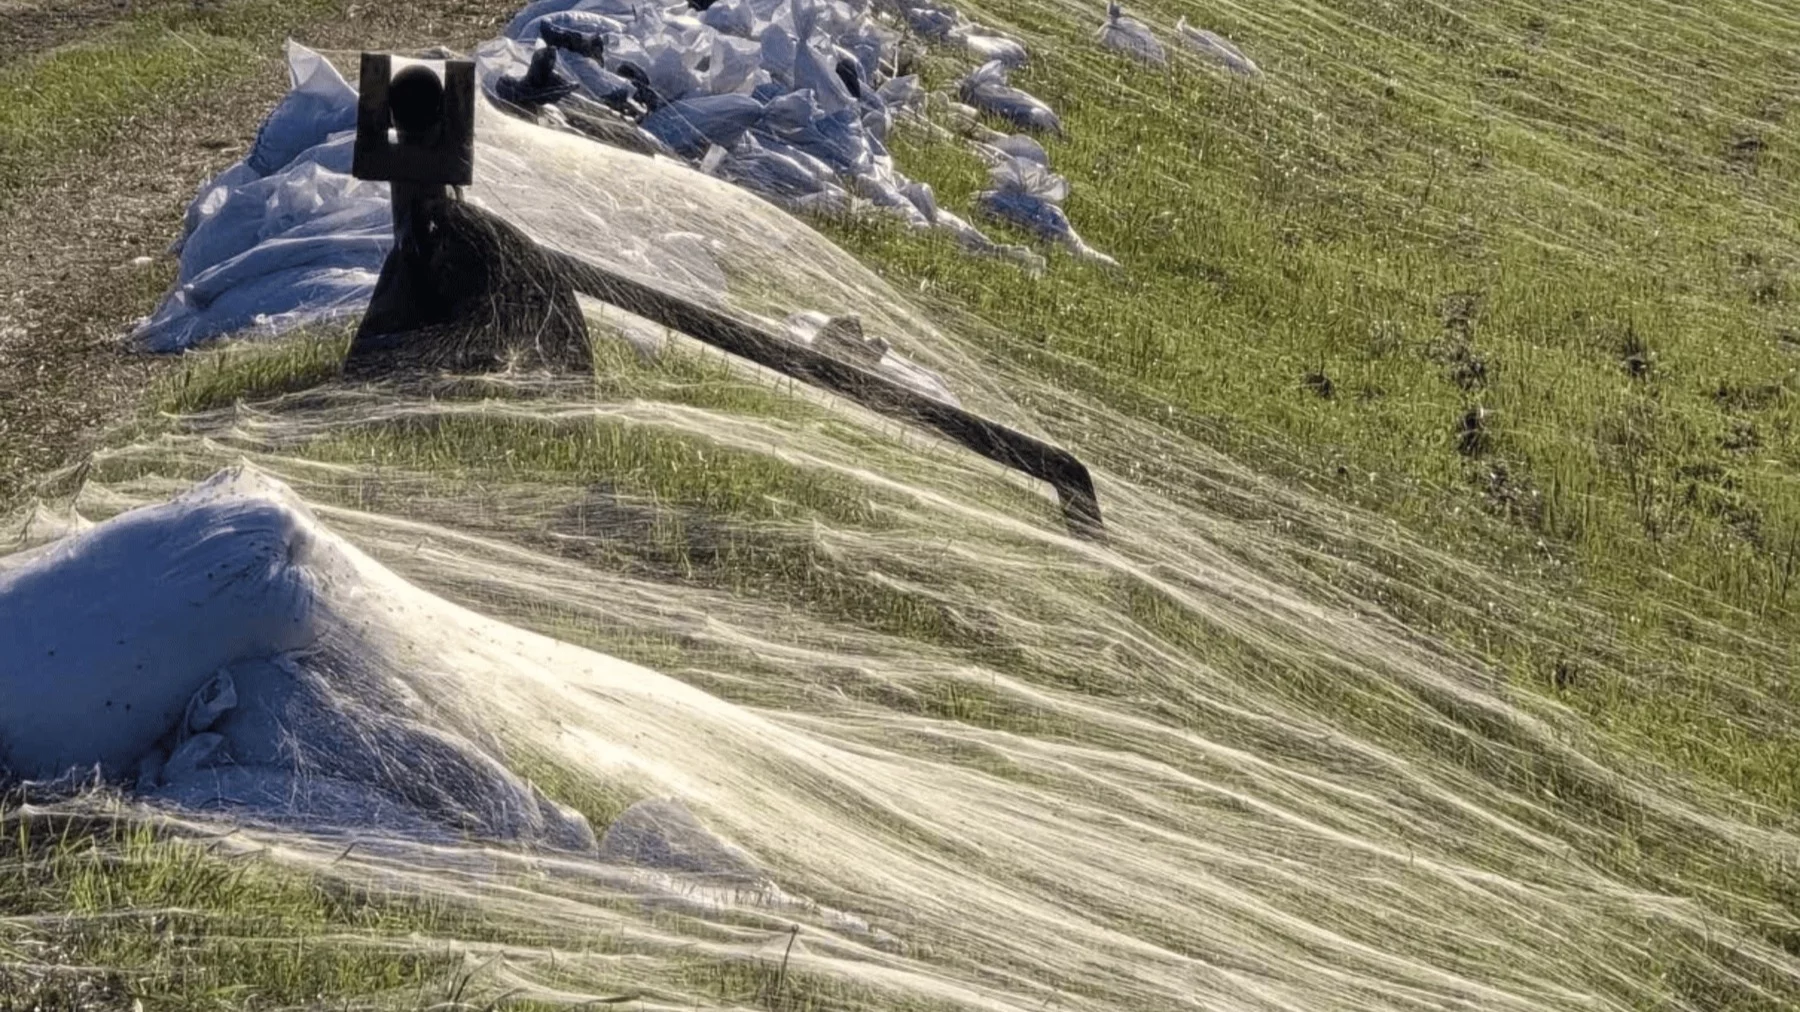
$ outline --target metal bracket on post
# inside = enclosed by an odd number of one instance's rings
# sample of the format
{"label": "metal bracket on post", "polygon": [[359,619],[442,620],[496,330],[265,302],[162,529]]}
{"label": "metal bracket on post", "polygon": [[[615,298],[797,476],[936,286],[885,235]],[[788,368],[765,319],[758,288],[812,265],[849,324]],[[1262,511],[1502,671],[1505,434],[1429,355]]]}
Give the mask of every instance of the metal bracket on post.
{"label": "metal bracket on post", "polygon": [[437,108],[396,108],[389,100],[394,77],[389,54],[363,53],[361,57],[357,130],[353,153],[352,174],[358,179],[464,187],[473,182],[475,77],[473,61],[445,60]]}

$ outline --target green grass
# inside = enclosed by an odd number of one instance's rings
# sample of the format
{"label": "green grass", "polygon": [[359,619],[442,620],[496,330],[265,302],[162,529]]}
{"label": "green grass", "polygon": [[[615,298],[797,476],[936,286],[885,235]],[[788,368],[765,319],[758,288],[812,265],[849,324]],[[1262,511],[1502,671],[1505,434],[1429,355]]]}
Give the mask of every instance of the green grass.
{"label": "green grass", "polygon": [[338,374],[352,331],[346,328],[328,328],[289,335],[281,341],[239,341],[184,356],[179,370],[159,379],[159,388],[151,397],[158,411],[173,414],[187,414],[227,407],[240,402],[261,400],[318,386]]}
{"label": "green grass", "polygon": [[[640,994],[691,993],[770,1010],[841,1008],[879,995],[871,988],[783,967],[768,958],[718,958],[664,953],[617,933],[589,935],[574,931],[547,936],[519,931],[450,900],[398,890],[355,888],[271,862],[254,847],[233,848],[113,817],[108,799],[94,796],[85,805],[91,816],[10,814],[0,839],[0,956],[0,1003],[31,1002],[25,1007],[142,1007],[147,1010],[315,1008],[400,1009],[467,1007],[524,1012],[565,1007],[524,997],[495,980],[492,957],[477,958],[466,947],[490,941],[562,954],[565,960],[657,952],[663,959],[639,964],[610,982],[587,973],[566,975],[569,982],[592,990],[617,985],[606,1006],[624,1004]],[[926,1010],[934,1007],[900,1000],[879,1006]],[[662,916],[664,929],[677,928],[680,918]],[[601,907],[613,900],[596,894],[590,900]],[[592,800],[590,787],[572,787]]]}
{"label": "green grass", "polygon": [[[1581,643],[1502,644],[1508,629],[1485,635],[1524,685],[1550,690],[1632,744],[1791,812],[1800,741],[1757,731],[1793,712],[1787,669],[1800,597],[1800,434],[1795,430],[1800,292],[1794,285],[1796,170],[1787,112],[1797,98],[1790,55],[1800,24],[1768,7],[1599,4],[1549,11],[1528,4],[1424,5],[1295,2],[1206,15],[1268,69],[1264,80],[1246,84],[1179,56],[1166,71],[1139,68],[1100,50],[1059,10],[1003,0],[986,8],[1036,40],[1033,69],[1016,77],[1061,113],[1069,138],[1047,141],[1053,165],[1072,180],[1069,215],[1088,241],[1121,260],[1115,272],[1056,256],[1040,278],[949,253],[944,243],[874,222],[836,225],[834,234],[902,285],[989,325],[995,348],[1153,420],[1172,404],[1213,446],[1402,523],[1423,538],[1596,607],[1630,649],[1629,672],[1567,661]],[[945,207],[961,210],[986,177],[967,149],[912,131],[895,143],[897,164],[932,183]],[[1723,669],[1709,652],[1732,642],[1708,621],[1778,643]],[[1162,26],[1195,11],[1150,0],[1135,9]],[[1480,641],[1484,634],[1414,613],[1428,628]],[[935,59],[927,74],[945,85],[962,64]]]}
{"label": "green grass", "polygon": [[229,96],[245,83],[267,74],[283,35],[335,8],[331,0],[303,0],[281,3],[270,0],[236,0],[232,3],[202,6],[174,0],[155,0],[138,6],[130,16],[91,37],[0,67],[0,208],[4,208],[22,192],[57,173],[62,163],[78,155],[104,153],[112,143],[157,115],[201,95]]}
{"label": "green grass", "polygon": [[[37,976],[27,966],[0,972],[10,997],[31,997],[47,1008],[77,997],[109,996],[115,1001],[143,1000],[147,1007],[249,1007],[397,993],[442,996],[455,975],[453,959],[397,952],[380,941],[445,927],[459,920],[429,901],[382,903],[299,877],[251,856],[223,858],[200,842],[164,837],[149,827],[99,819],[96,828],[74,821],[14,814],[0,843],[0,914],[14,920],[0,937],[0,951],[48,967]],[[343,931],[354,930],[361,938],[350,942]]]}

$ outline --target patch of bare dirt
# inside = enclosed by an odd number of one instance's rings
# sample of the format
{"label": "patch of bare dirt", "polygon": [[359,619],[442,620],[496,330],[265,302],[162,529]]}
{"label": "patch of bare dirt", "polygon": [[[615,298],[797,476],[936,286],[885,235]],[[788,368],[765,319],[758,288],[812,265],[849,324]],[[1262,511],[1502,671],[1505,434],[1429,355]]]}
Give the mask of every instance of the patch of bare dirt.
{"label": "patch of bare dirt", "polygon": [[0,0],[0,69],[21,57],[84,37],[132,12],[132,0]]}

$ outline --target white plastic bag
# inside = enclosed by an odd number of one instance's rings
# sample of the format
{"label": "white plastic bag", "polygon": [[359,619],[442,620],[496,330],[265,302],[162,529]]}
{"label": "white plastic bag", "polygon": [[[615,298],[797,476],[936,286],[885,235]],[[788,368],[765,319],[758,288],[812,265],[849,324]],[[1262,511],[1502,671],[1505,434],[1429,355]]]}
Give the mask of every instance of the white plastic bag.
{"label": "white plastic bag", "polygon": [[991,217],[1022,227],[1043,239],[1062,244],[1077,256],[1109,265],[1117,264],[1112,258],[1092,248],[1076,232],[1060,205],[1069,192],[1066,179],[1035,162],[1017,158],[1009,158],[989,169],[993,189],[976,193],[976,206]]}
{"label": "white plastic bag", "polygon": [[666,104],[643,120],[642,129],[666,143],[677,155],[696,160],[704,155],[709,146],[731,147],[764,118],[764,105],[747,95],[720,94],[695,96]]}
{"label": "white plastic bag", "polygon": [[971,31],[963,36],[963,45],[970,55],[983,62],[998,62],[1007,69],[1021,67],[1029,62],[1028,52],[1022,44],[1007,38]]}

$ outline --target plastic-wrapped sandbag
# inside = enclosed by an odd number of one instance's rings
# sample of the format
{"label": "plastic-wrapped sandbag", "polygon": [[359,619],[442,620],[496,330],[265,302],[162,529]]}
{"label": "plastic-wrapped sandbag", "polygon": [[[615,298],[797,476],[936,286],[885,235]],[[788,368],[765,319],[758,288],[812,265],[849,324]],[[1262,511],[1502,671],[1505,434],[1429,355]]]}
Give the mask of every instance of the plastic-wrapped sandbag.
{"label": "plastic-wrapped sandbag", "polygon": [[791,0],[746,0],[750,5],[759,25],[779,25],[792,31],[792,13]]}
{"label": "plastic-wrapped sandbag", "polygon": [[868,201],[874,206],[900,219],[911,227],[926,227],[930,223],[911,200],[891,181],[891,180],[871,174],[852,178],[852,192]]}
{"label": "plastic-wrapped sandbag", "polygon": [[748,0],[718,0],[700,15],[700,21],[721,34],[743,39],[752,39],[756,32],[757,24],[755,12]]}
{"label": "plastic-wrapped sandbag", "polygon": [[337,70],[322,55],[290,41],[286,51],[291,83],[290,89],[259,130],[245,163],[259,175],[267,175],[284,167],[303,151],[323,141],[334,132],[355,128],[356,93]]}
{"label": "plastic-wrapped sandbag", "polygon": [[867,137],[853,108],[831,115],[821,115],[810,91],[799,91],[788,94],[768,104],[764,121],[756,130],[769,139],[806,153],[822,161],[836,173],[855,176],[868,171],[873,162]]}
{"label": "plastic-wrapped sandbag", "polygon": [[[236,663],[216,676],[233,684],[233,697],[206,731],[178,743],[158,768],[161,749],[150,752],[142,766],[156,772],[139,778],[138,789],[155,799],[195,810],[224,810],[253,817],[403,831],[428,839],[443,838],[450,829],[589,852],[598,845],[584,818],[558,805],[464,740],[421,722],[402,702],[382,705],[367,673],[339,670],[303,656],[280,655]],[[401,754],[408,762],[397,766],[390,758]]]}
{"label": "plastic-wrapped sandbag", "polygon": [[1165,50],[1146,24],[1136,19],[1125,15],[1120,5],[1115,2],[1109,3],[1107,18],[1097,33],[1097,39],[1104,46],[1127,54],[1143,62],[1162,65],[1166,60]]}
{"label": "plastic-wrapped sandbag", "polygon": [[1212,32],[1192,27],[1181,17],[1176,26],[1178,36],[1188,48],[1233,72],[1245,76],[1255,76],[1260,74],[1260,68],[1236,46],[1228,40]]}
{"label": "plastic-wrapped sandbag", "polygon": [[1049,156],[1041,143],[1029,135],[1012,134],[998,136],[974,143],[975,152],[992,166],[1014,159],[1049,167]]}
{"label": "plastic-wrapped sandbag", "polygon": [[0,767],[17,777],[46,779],[98,763],[108,775],[122,775],[185,714],[194,694],[223,667],[242,658],[289,650],[311,641],[319,574],[311,567],[305,523],[292,509],[208,483],[169,503],[130,512],[56,543],[21,566],[0,572],[0,655],[11,659],[0,671]]}
{"label": "plastic-wrapped sandbag", "polygon": [[832,216],[841,216],[851,213],[854,208],[854,204],[848,193],[840,186],[834,185],[815,193],[794,199],[785,203],[786,209],[797,215]]}
{"label": "plastic-wrapped sandbag", "polygon": [[937,41],[947,40],[960,23],[960,19],[955,12],[933,7],[923,7],[914,6],[903,9],[903,18],[908,28],[916,34],[928,40]]}
{"label": "plastic-wrapped sandbag", "polygon": [[1058,204],[1067,199],[1069,188],[1066,178],[1052,171],[1044,164],[1030,160],[1014,158],[990,169],[990,180],[997,188],[1027,193],[1047,201]]}
{"label": "plastic-wrapped sandbag", "polygon": [[378,279],[380,258],[369,268],[316,265],[304,265],[257,276],[223,292],[205,305],[194,304],[180,289],[168,296],[155,314],[140,323],[130,337],[135,346],[147,351],[161,353],[180,351],[219,336],[243,332],[274,335],[300,327],[356,318],[365,311]]}
{"label": "plastic-wrapped sandbag", "polygon": [[840,46],[849,52],[857,62],[864,80],[872,83],[879,78],[884,57],[897,41],[897,37],[870,21],[864,20],[859,22],[839,40]]}
{"label": "plastic-wrapped sandbag", "polygon": [[1030,269],[1041,270],[1043,265],[1041,257],[1022,247],[1003,245],[995,242],[978,228],[959,216],[938,206],[932,187],[921,181],[909,181],[900,187],[900,191],[918,210],[932,229],[949,234],[965,249],[970,252],[1003,257],[1019,263]]}
{"label": "plastic-wrapped sandbag", "polygon": [[793,34],[781,24],[771,24],[760,33],[759,41],[761,66],[774,80],[784,86],[791,86],[794,65],[799,47]]}
{"label": "plastic-wrapped sandbag", "polygon": [[988,62],[969,74],[960,85],[959,93],[963,101],[981,111],[1001,118],[1020,127],[1033,130],[1061,132],[1060,120],[1047,104],[1025,92],[1008,84],[1004,65],[997,60]]}
{"label": "plastic-wrapped sandbag", "polygon": [[751,137],[747,138],[729,151],[722,148],[710,153],[701,168],[710,174],[734,183],[782,206],[792,208],[804,206],[804,201],[821,196],[834,205],[844,201],[847,195],[835,182],[828,166],[798,151],[771,149],[777,145]]}
{"label": "plastic-wrapped sandbag", "polygon": [[215,215],[203,221],[184,249],[177,278],[178,284],[189,284],[202,274],[249,251],[259,243],[294,232],[322,218],[345,230],[371,228],[378,231],[388,227],[387,187],[335,172],[315,163],[302,163],[272,177],[240,187]]}
{"label": "plastic-wrapped sandbag", "polygon": [[894,112],[913,111],[921,105],[925,98],[925,90],[917,75],[906,75],[891,78],[880,85],[876,92],[888,109]]}
{"label": "plastic-wrapped sandbag", "polygon": [[795,6],[795,34],[798,41],[791,79],[794,89],[811,91],[815,102],[824,113],[831,114],[853,108],[857,101],[836,70],[838,61],[834,53],[822,46],[825,36],[817,29],[818,7],[807,0],[799,0]]}
{"label": "plastic-wrapped sandbag", "polygon": [[305,269],[366,269],[371,265],[378,269],[392,243],[391,235],[384,229],[358,233],[291,237],[283,236],[263,241],[235,257],[209,268],[181,288],[191,305],[203,310],[211,306],[222,296],[270,275]]}
{"label": "plastic-wrapped sandbag", "polygon": [[756,41],[715,34],[712,43],[710,55],[702,75],[702,90],[709,94],[741,93],[746,95],[770,78],[761,68],[761,47]]}
{"label": "plastic-wrapped sandbag", "polygon": [[891,132],[894,117],[876,93],[870,91],[863,99],[860,120],[866,134],[870,137],[872,145],[880,145],[884,147]]}
{"label": "plastic-wrapped sandbag", "polygon": [[983,62],[997,62],[1008,68],[1022,67],[1029,62],[1029,54],[1023,45],[1011,39],[977,32],[971,32],[963,36],[962,42],[964,47],[971,56]]}
{"label": "plastic-wrapped sandbag", "polygon": [[701,81],[696,69],[704,54],[695,43],[683,41],[665,32],[645,40],[644,53],[648,64],[640,66],[660,102],[675,101],[688,96],[700,89]]}
{"label": "plastic-wrapped sandbag", "polygon": [[[348,175],[350,150],[355,134],[348,134],[310,149],[290,166],[273,175],[214,190],[189,210],[193,226],[181,249],[177,280],[183,283],[213,265],[245,251],[259,241],[287,229],[309,210],[328,213],[346,201],[385,200],[386,186],[364,193]],[[327,175],[335,175],[350,183],[327,182]],[[311,186],[311,194],[297,191]]]}
{"label": "plastic-wrapped sandbag", "polygon": [[193,232],[244,184],[277,171],[300,157],[325,157],[308,151],[327,141],[334,134],[354,127],[355,93],[331,65],[313,51],[290,41],[285,49],[293,88],[260,127],[254,146],[246,156],[202,185],[185,213],[181,235],[171,244],[170,253],[181,253]]}
{"label": "plastic-wrapped sandbag", "polygon": [[206,196],[205,206],[192,216],[199,222],[183,245],[176,285],[154,312],[135,326],[128,339],[137,347],[156,352],[175,351],[216,336],[253,327],[274,333],[299,325],[337,320],[363,311],[392,240],[387,184],[354,179],[348,172],[353,132],[307,149],[281,172]]}
{"label": "plastic-wrapped sandbag", "polygon": [[749,96],[736,94],[698,96],[669,103],[644,119],[642,128],[665,143],[680,156],[693,159],[701,158],[711,145],[730,148],[763,118],[765,106]]}
{"label": "plastic-wrapped sandbag", "polygon": [[907,181],[900,187],[900,191],[918,210],[928,223],[935,224],[940,213],[933,188],[929,184],[922,181]]}
{"label": "plastic-wrapped sandbag", "polygon": [[1018,225],[1046,240],[1063,244],[1079,257],[1112,265],[1115,261],[1089,246],[1078,234],[1059,205],[1068,195],[1067,181],[1044,166],[1020,159],[1010,159],[990,169],[990,179],[994,188],[976,193],[976,204],[986,215]]}
{"label": "plastic-wrapped sandbag", "polygon": [[17,778],[44,779],[96,768],[113,781],[131,780],[148,799],[262,819],[294,818],[366,831],[393,828],[451,841],[467,834],[593,852],[598,844],[586,819],[549,799],[493,758],[494,742],[466,723],[453,726],[436,704],[437,676],[410,651],[396,657],[368,621],[368,600],[393,597],[397,581],[317,523],[296,495],[251,469],[222,471],[172,501],[130,511],[12,561],[0,572],[0,649],[12,662],[0,670],[0,769]]}
{"label": "plastic-wrapped sandbag", "polygon": [[180,254],[194,231],[205,218],[214,213],[228,200],[237,187],[257,179],[259,174],[241,159],[202,184],[185,212],[181,232],[168,248],[171,254]]}

